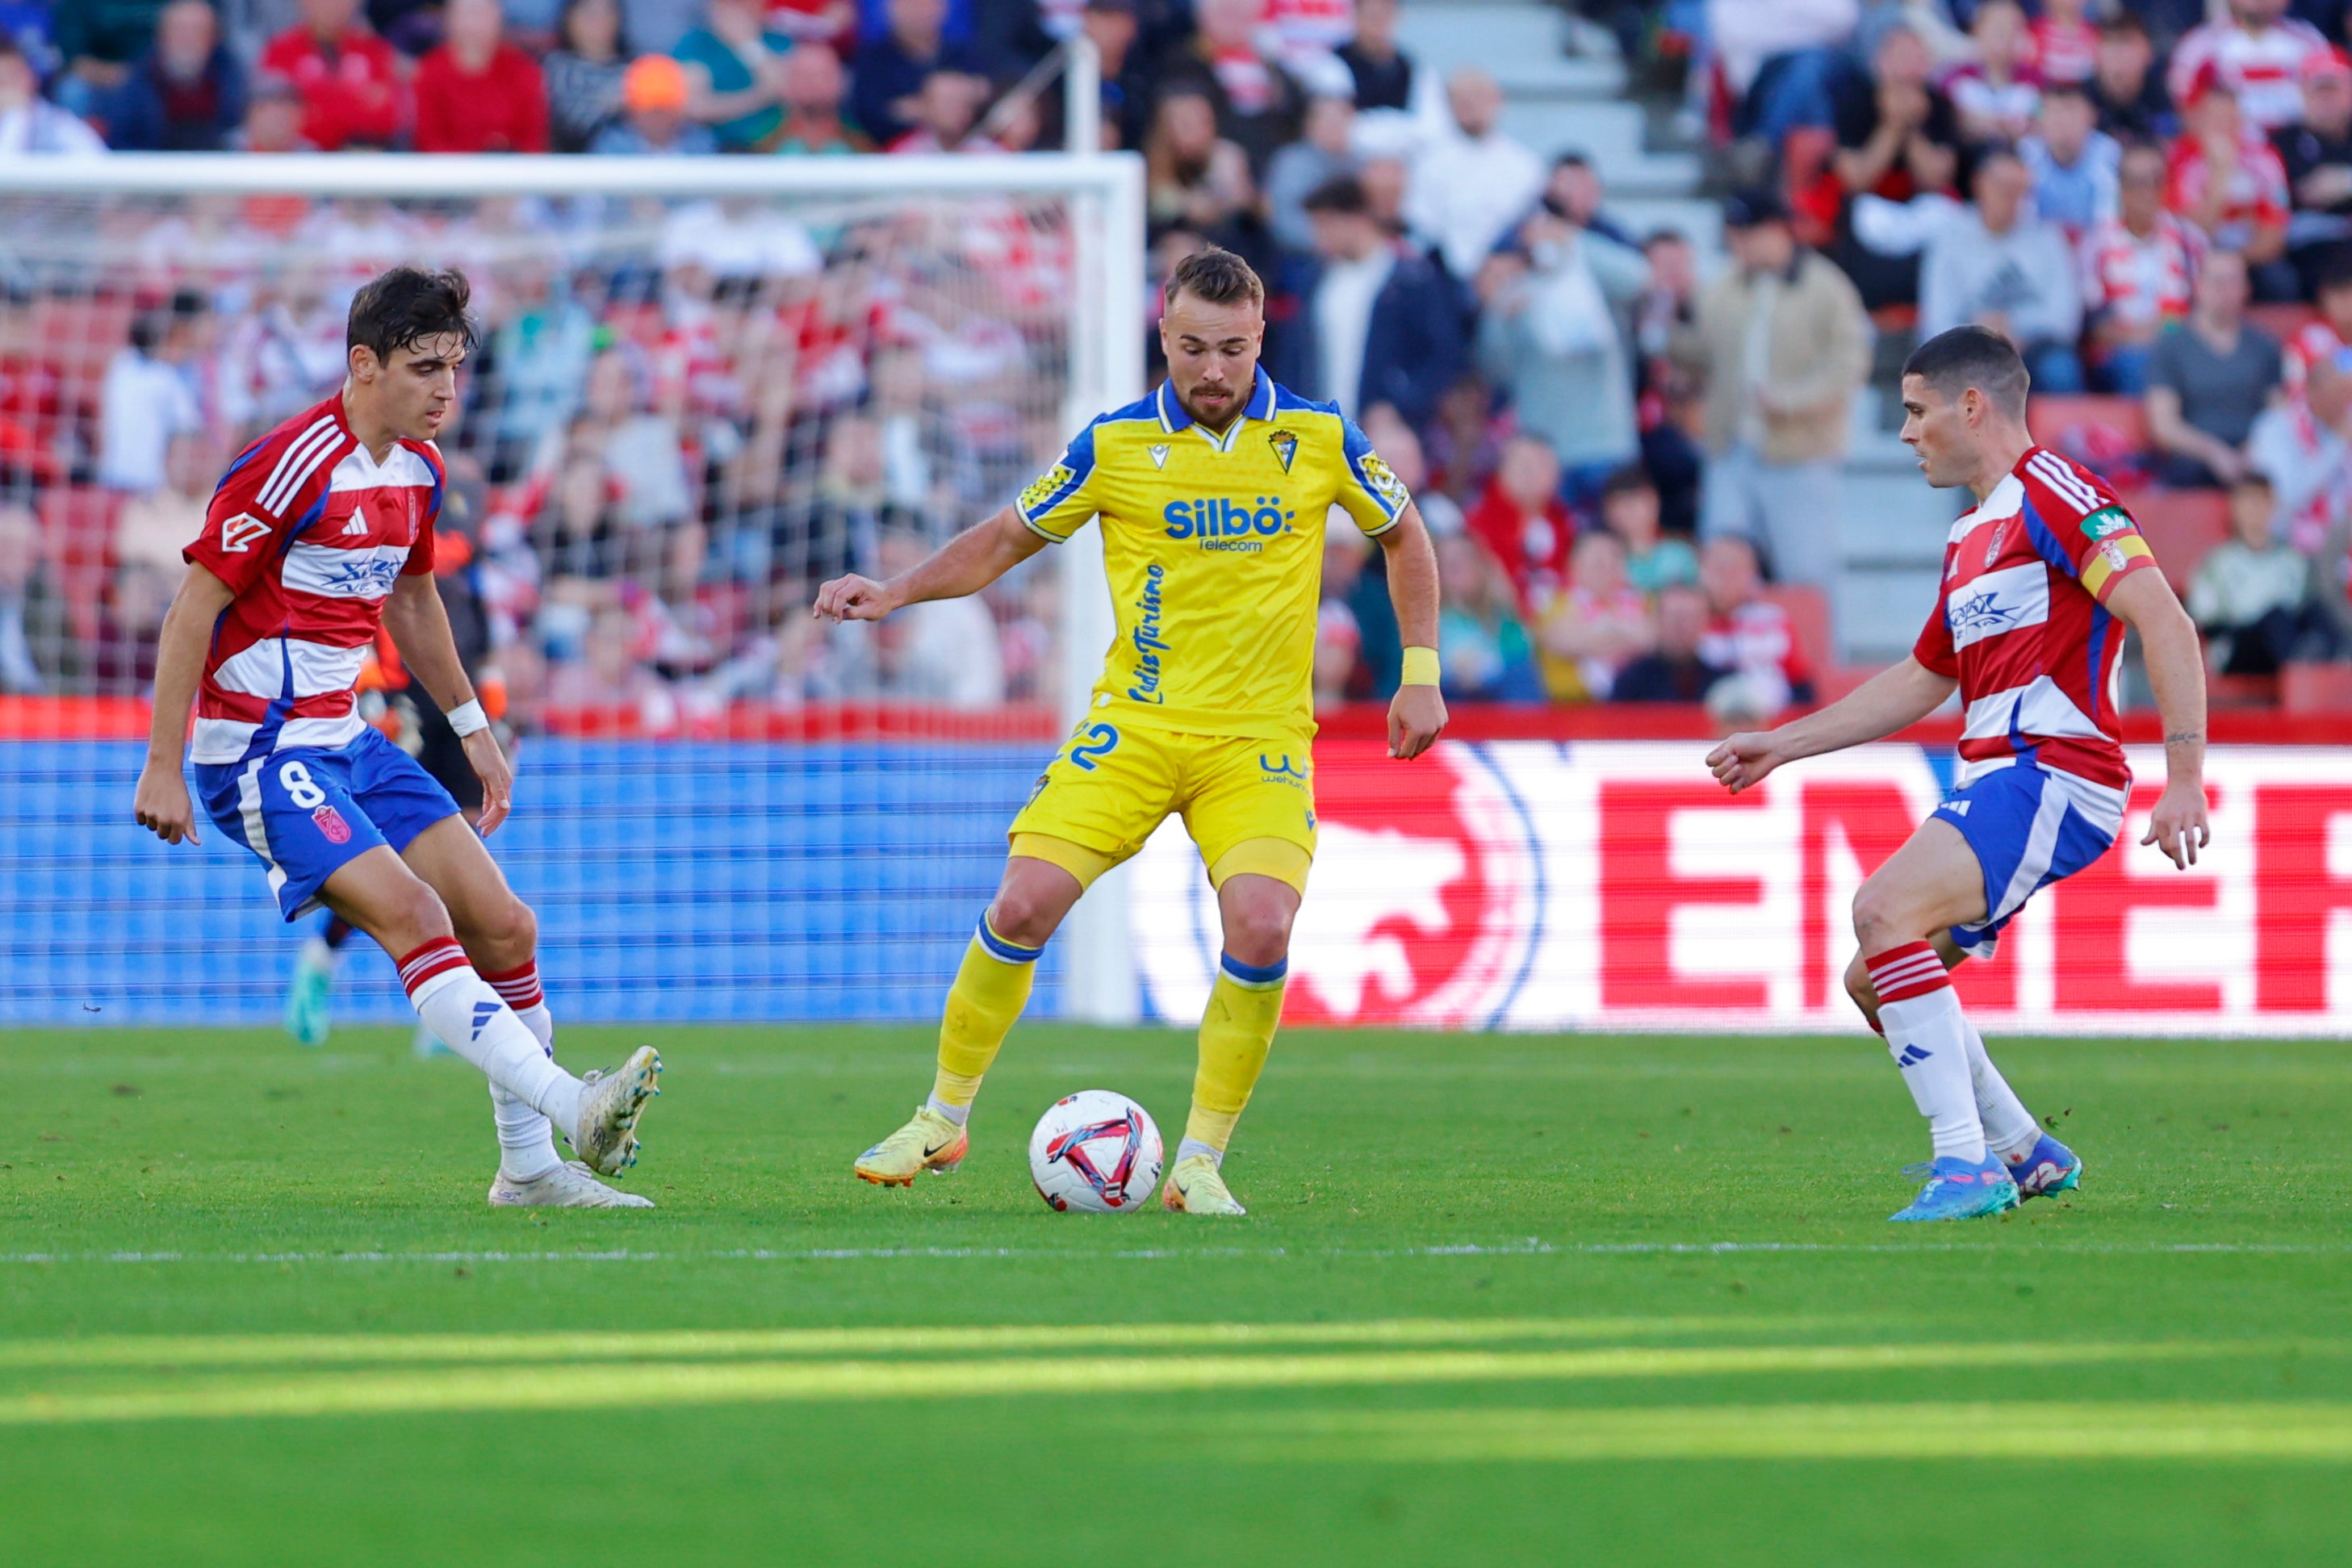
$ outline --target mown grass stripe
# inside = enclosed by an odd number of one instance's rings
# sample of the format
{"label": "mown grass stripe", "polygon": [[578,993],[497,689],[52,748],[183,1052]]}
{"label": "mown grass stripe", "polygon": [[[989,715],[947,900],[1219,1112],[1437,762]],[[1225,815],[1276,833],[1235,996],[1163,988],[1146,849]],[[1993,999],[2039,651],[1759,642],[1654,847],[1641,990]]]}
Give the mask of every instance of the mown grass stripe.
{"label": "mown grass stripe", "polygon": [[1108,1349],[1177,1350],[1263,1347],[1470,1344],[1521,1341],[1597,1340],[1753,1332],[1790,1333],[1851,1323],[1851,1319],[1712,1316],[1656,1318],[1397,1320],[1321,1322],[970,1325],[724,1331],[576,1332],[511,1334],[132,1336],[0,1342],[0,1368],[153,1368],[279,1365],[690,1359],[961,1352],[1064,1352]]}
{"label": "mown grass stripe", "polygon": [[1560,1410],[1313,1411],[1220,1417],[1214,1431],[1219,1450],[1236,1460],[1287,1464],[1304,1461],[1400,1463],[1675,1459],[1947,1460],[2247,1459],[2352,1460],[2352,1405],[2276,1403],[2206,1404],[2139,1402],[2053,1404],[2005,1403],[1801,1405]]}
{"label": "mown grass stripe", "polygon": [[608,1407],[1052,1395],[1062,1396],[1778,1374],[1842,1374],[2180,1361],[2295,1353],[2322,1347],[2243,1342],[2145,1343],[1959,1343],[1507,1351],[1401,1351],[1366,1354],[1087,1357],[982,1360],[587,1364],[292,1375],[263,1379],[199,1380],[166,1386],[124,1389],[50,1389],[0,1397],[0,1426],[498,1410],[572,1410]]}

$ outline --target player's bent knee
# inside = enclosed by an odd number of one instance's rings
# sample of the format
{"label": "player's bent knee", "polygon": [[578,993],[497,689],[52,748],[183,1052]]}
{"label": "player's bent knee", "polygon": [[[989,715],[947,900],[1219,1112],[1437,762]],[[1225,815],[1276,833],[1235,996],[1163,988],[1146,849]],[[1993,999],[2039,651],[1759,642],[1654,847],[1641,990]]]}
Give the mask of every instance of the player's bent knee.
{"label": "player's bent knee", "polygon": [[535,914],[524,901],[509,894],[488,911],[477,915],[467,929],[457,934],[478,966],[503,971],[528,962],[535,952],[538,928]]}
{"label": "player's bent knee", "polygon": [[1005,941],[1024,947],[1042,947],[1051,938],[1076,896],[1070,886],[1049,885],[1044,877],[1010,873],[989,907],[987,917],[991,929]]}
{"label": "player's bent knee", "polygon": [[1844,988],[1854,1004],[1867,1019],[1876,1020],[1877,996],[1870,980],[1867,968],[1858,954],[1843,975]]}
{"label": "player's bent knee", "polygon": [[1865,957],[1894,945],[1922,939],[1926,930],[1911,928],[1918,924],[1917,913],[1911,901],[1874,879],[1856,892],[1852,907],[1853,930]]}
{"label": "player's bent knee", "polygon": [[1286,956],[1297,904],[1271,889],[1262,893],[1227,896],[1223,915],[1224,951],[1244,964],[1262,966],[1276,963]]}

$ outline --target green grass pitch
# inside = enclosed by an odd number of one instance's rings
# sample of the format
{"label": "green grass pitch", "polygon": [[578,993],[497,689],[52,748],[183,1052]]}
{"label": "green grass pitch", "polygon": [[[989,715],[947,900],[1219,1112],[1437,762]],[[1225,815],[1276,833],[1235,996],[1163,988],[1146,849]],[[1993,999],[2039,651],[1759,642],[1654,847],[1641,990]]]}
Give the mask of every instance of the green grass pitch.
{"label": "green grass pitch", "polygon": [[[2342,1042],[1997,1042],[2015,1082],[2090,1162],[2084,1192],[1992,1222],[1891,1228],[1923,1130],[1874,1040],[1286,1034],[1228,1166],[1248,1220],[1055,1216],[1030,1191],[1023,1155],[1030,1122],[1055,1094],[1096,1085],[1134,1093],[1175,1134],[1192,1071],[1188,1035],[1022,1029],[990,1082],[963,1171],[898,1192],[856,1184],[850,1158],[904,1116],[929,1082],[929,1030],[714,1029],[657,1032],[668,1068],[636,1174],[657,1213],[489,1213],[488,1101],[470,1068],[410,1059],[404,1031],[351,1029],[313,1054],[264,1032],[122,1030],[0,1033],[0,1564],[1024,1563],[1066,1560],[1255,1563],[2287,1564],[2345,1562],[2352,1528],[2352,1063]],[[616,1056],[631,1032],[577,1028],[562,1043],[575,1067]]]}

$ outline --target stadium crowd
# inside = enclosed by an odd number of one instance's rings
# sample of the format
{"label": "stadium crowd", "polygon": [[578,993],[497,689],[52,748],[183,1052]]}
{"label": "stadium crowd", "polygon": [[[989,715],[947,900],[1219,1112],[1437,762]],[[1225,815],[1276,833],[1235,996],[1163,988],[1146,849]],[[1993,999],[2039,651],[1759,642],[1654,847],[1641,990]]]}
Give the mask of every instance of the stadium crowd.
{"label": "stadium crowd", "polygon": [[[2231,487],[2234,538],[2200,569],[2196,602],[2221,669],[2253,674],[2338,647],[2352,486],[2352,69],[2344,3],[2177,0],[1801,0],[1587,1],[1648,66],[1681,68],[1740,192],[1725,204],[1723,267],[1676,231],[1630,232],[1587,157],[1526,146],[1501,127],[1502,89],[1478,69],[1435,80],[1398,45],[1398,0],[0,0],[0,157],[210,150],[779,156],[1013,152],[1064,144],[1054,50],[1082,33],[1102,57],[1104,141],[1146,161],[1152,279],[1203,243],[1237,249],[1269,280],[1267,369],[1354,416],[1418,496],[1440,541],[1448,695],[1507,702],[1696,701],[1757,714],[1817,695],[1848,434],[1879,336],[1981,320],[2017,340],[2042,389],[2143,398],[2148,453],[2076,452],[2154,484]],[[488,329],[448,452],[466,579],[517,702],[562,708],[624,701],[667,724],[723,705],[887,696],[975,710],[1051,693],[1053,581],[1019,572],[983,600],[821,633],[802,612],[813,580],[847,566],[887,570],[1002,503],[1067,434],[1039,378],[1066,354],[1066,234],[1046,205],[792,214],[754,204],[505,201],[469,204],[253,198],[80,209],[0,241],[0,691],[135,691],[148,675],[156,619],[211,478],[244,442],[336,384],[342,301],[369,269],[399,259],[467,266]],[[1333,529],[1317,669],[1320,701],[1374,698],[1393,686],[1398,657],[1376,550]],[[2316,301],[2283,346],[2247,302]]]}

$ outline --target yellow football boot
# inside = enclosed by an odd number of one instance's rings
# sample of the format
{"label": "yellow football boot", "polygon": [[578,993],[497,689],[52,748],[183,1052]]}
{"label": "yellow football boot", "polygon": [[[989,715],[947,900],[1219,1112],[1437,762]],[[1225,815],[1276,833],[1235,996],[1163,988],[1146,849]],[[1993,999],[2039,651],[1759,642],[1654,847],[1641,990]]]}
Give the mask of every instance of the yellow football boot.
{"label": "yellow football boot", "polygon": [[859,1156],[855,1166],[856,1175],[865,1181],[887,1186],[908,1186],[925,1170],[945,1175],[957,1169],[968,1149],[967,1131],[937,1113],[926,1103],[908,1123]]}
{"label": "yellow football boot", "polygon": [[1226,1187],[1217,1163],[1205,1155],[1195,1155],[1179,1161],[1165,1179],[1162,1191],[1164,1207],[1171,1211],[1210,1216],[1244,1216],[1247,1212]]}

